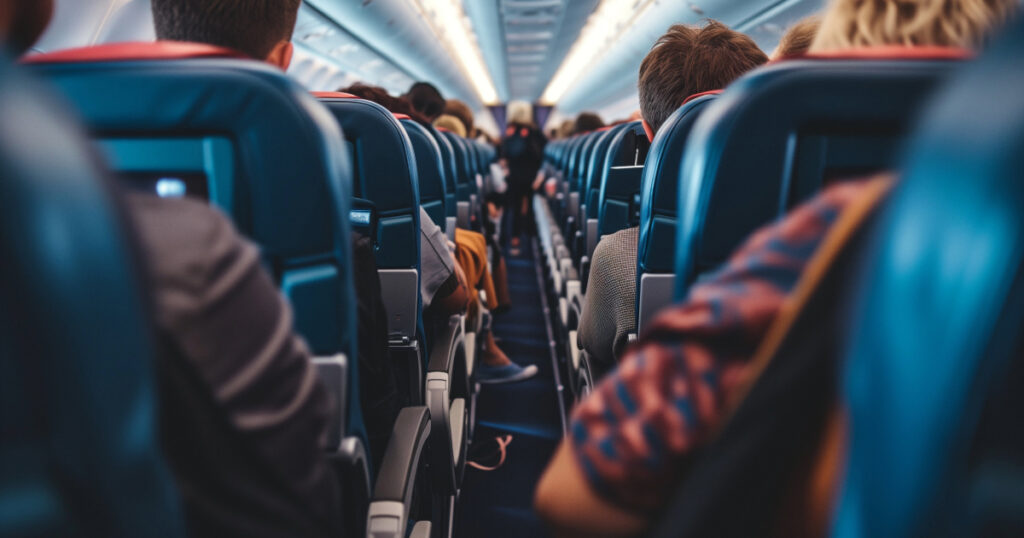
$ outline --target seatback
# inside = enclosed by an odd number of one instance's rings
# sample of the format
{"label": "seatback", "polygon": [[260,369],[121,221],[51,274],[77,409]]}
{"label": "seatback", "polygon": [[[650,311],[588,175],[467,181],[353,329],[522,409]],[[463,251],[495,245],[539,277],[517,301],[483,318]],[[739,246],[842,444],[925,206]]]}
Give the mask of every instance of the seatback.
{"label": "seatback", "polygon": [[457,169],[457,161],[453,147],[447,136],[432,126],[428,128],[438,145],[442,157],[443,171],[446,193],[446,217],[456,217],[457,213],[456,202],[456,184],[458,172]]}
{"label": "seatback", "polygon": [[424,126],[404,115],[395,115],[405,129],[414,150],[419,193],[421,206],[438,226],[445,230],[448,211],[446,206],[447,197],[441,149],[434,137]]}
{"label": "seatback", "polygon": [[637,218],[640,187],[642,172],[650,146],[640,120],[628,123],[617,132],[609,144],[600,180],[598,195],[598,238],[635,225]]}
{"label": "seatback", "polygon": [[665,121],[656,135],[643,168],[640,191],[640,215],[637,266],[637,287],[636,302],[638,327],[643,327],[657,311],[669,304],[674,291],[675,235],[679,198],[678,189],[683,153],[690,133],[700,113],[717,95],[718,91],[690,98]]}
{"label": "seatback", "polygon": [[393,340],[400,340],[407,344],[417,341],[422,335],[420,328],[420,220],[418,178],[411,141],[405,130],[393,114],[379,104],[367,100],[328,94],[318,94],[320,102],[326,106],[346,134],[346,140],[353,164],[353,189],[355,196],[366,199],[374,204],[378,216],[376,257],[382,293],[388,316],[388,332]]}
{"label": "seatback", "polygon": [[676,299],[682,299],[698,276],[720,265],[747,235],[812,195],[828,182],[853,178],[891,167],[908,127],[928,95],[966,55],[954,49],[897,47],[868,49],[779,63],[756,70],[734,82],[701,113],[685,147],[679,185],[676,261]]}
{"label": "seatback", "polygon": [[0,536],[145,536],[159,528],[162,536],[185,535],[178,497],[158,445],[152,332],[133,250],[110,183],[96,164],[95,154],[76,125],[65,120],[65,107],[4,61],[0,66],[0,200],[4,200],[0,218],[0,374],[0,500]]}
{"label": "seatback", "polygon": [[227,213],[241,232],[260,245],[264,262],[293,306],[296,329],[304,336],[314,354],[325,356],[343,353],[349,358],[347,433],[366,442],[359,401],[354,291],[352,287],[349,203],[351,196],[351,170],[340,129],[329,113],[295,82],[266,64],[235,58],[230,51],[198,44],[157,42],[106,45],[30,57],[33,70],[53,83],[75,106],[116,171],[128,177],[172,175],[197,179],[189,185],[208,190],[209,200]]}
{"label": "seatback", "polygon": [[623,124],[616,126],[610,126],[599,129],[595,135],[595,140],[593,144],[581,184],[581,203],[587,208],[582,217],[588,219],[596,219],[598,214],[598,191],[608,148],[616,132],[621,129]]}
{"label": "seatback", "polygon": [[843,538],[866,536],[1019,536],[1024,532],[1024,519],[1019,509],[1024,440],[1020,425],[1024,419],[1021,385],[1024,380],[1024,344],[1020,322],[1024,317],[1024,181],[1024,93],[1024,74],[1018,61],[1024,49],[1024,26],[1016,24],[978,60],[965,68],[924,113],[922,127],[912,145],[902,179],[879,226],[870,255],[849,287],[861,296],[853,303],[843,381],[845,404],[850,411],[848,463],[832,536]]}

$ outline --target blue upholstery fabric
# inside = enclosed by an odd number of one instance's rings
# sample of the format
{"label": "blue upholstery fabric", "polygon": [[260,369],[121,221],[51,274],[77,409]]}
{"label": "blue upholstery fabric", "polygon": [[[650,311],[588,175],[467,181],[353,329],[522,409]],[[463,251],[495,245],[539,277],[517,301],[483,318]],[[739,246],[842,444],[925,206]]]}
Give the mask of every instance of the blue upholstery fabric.
{"label": "blue upholstery fabric", "polygon": [[469,201],[470,195],[473,191],[471,185],[473,184],[471,168],[470,155],[464,139],[455,134],[448,131],[442,131],[441,133],[448,141],[451,144],[456,164],[456,199],[459,201]]}
{"label": "blue upholstery fabric", "polygon": [[[184,136],[220,135],[231,140],[234,172],[210,190],[225,194],[213,201],[229,214],[240,231],[260,245],[264,259],[294,308],[296,329],[305,337],[315,355],[328,355],[343,352],[350,358],[356,357],[355,296],[352,286],[349,205],[351,197],[351,167],[340,130],[328,111],[294,81],[272,67],[251,60],[205,59],[118,61],[32,65],[33,70],[51,80],[76,107],[95,138],[168,139]],[[357,361],[350,360],[348,433],[365,438],[359,402]]]}
{"label": "blue upholstery fabric", "polygon": [[635,198],[640,191],[640,183],[641,175],[637,169],[624,169],[620,167],[634,167],[644,165],[650,147],[640,121],[634,121],[617,128],[607,151],[598,189],[598,230],[601,237],[631,226],[632,214],[636,208]]}
{"label": "blue upholstery fabric", "polygon": [[441,149],[433,135],[422,125],[412,119],[403,119],[399,121],[405,129],[412,145],[415,156],[416,167],[420,200],[420,204],[435,223],[443,229],[448,211],[446,207],[447,197]]}
{"label": "blue upholstery fabric", "polygon": [[680,179],[676,259],[676,298],[681,299],[699,275],[720,265],[746,236],[820,190],[825,181],[852,178],[891,167],[904,135],[928,93],[961,62],[953,60],[793,60],[758,69],[734,82],[701,113],[685,147]]}
{"label": "blue upholstery fabric", "polygon": [[1021,321],[1024,314],[1024,180],[1024,76],[1019,59],[1024,50],[1024,26],[1018,24],[949,86],[923,114],[924,123],[912,146],[903,175],[877,228],[873,248],[851,290],[862,296],[852,311],[844,384],[851,422],[848,468],[833,533],[838,538],[921,536],[1019,536],[1023,533],[1021,465],[1024,461],[1024,440],[1020,427],[1024,414],[1020,393],[1022,358]]}
{"label": "blue upholstery fabric", "polygon": [[146,536],[158,529],[161,536],[185,535],[177,496],[157,441],[156,397],[153,376],[154,348],[134,256],[109,184],[96,165],[94,151],[76,125],[62,119],[66,108],[3,62],[0,72],[0,200],[4,201],[0,218],[0,380],[0,536]]}
{"label": "blue upholstery fabric", "polygon": [[350,150],[353,169],[353,194],[357,197],[367,199],[375,204],[378,217],[377,241],[378,249],[376,255],[378,267],[387,269],[400,268],[419,268],[419,206],[420,200],[419,183],[412,144],[404,128],[390,112],[379,104],[362,99],[342,98],[321,98],[322,102],[339,122]]}
{"label": "blue upholstery fabric", "polygon": [[675,254],[675,231],[679,198],[678,189],[683,154],[687,139],[701,111],[714,99],[715,95],[704,95],[684,104],[668,118],[659,130],[652,145],[643,169],[640,192],[640,223],[638,253],[638,278],[645,273],[670,273],[674,271]]}
{"label": "blue upholstery fabric", "polygon": [[457,214],[456,202],[457,161],[453,146],[446,136],[431,125],[428,129],[436,141],[441,152],[445,185],[446,199],[446,216],[453,217]]}

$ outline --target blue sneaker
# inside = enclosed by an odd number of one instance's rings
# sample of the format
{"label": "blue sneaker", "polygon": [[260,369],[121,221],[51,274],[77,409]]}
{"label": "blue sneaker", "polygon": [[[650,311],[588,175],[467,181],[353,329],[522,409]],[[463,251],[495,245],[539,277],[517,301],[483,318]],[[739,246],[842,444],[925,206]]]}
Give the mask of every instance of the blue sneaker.
{"label": "blue sneaker", "polygon": [[479,383],[486,384],[494,384],[516,382],[530,378],[537,374],[538,370],[537,366],[533,365],[522,367],[514,363],[503,366],[489,366],[481,363],[477,368],[476,373],[476,379]]}

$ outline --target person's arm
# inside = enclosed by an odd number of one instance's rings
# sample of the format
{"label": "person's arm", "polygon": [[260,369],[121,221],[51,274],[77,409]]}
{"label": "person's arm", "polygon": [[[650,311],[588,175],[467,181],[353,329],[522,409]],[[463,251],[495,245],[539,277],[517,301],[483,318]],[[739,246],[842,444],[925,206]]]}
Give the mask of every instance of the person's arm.
{"label": "person's arm", "polygon": [[549,526],[556,536],[563,538],[589,537],[602,538],[633,536],[642,532],[647,527],[647,521],[642,515],[623,509],[601,498],[593,489],[571,451],[571,446],[562,440],[537,487],[534,502],[536,512]]}
{"label": "person's arm", "polygon": [[619,365],[574,411],[569,438],[565,439],[541,479],[536,498],[537,510],[553,528],[565,536],[588,535],[599,521],[607,532],[625,535],[642,531],[648,519],[667,501],[685,471],[693,450],[703,444],[721,421],[726,403],[741,383],[745,369],[808,261],[843,207],[860,192],[856,186],[830,189],[786,218],[753,235],[724,267],[694,287],[685,303],[664,310]]}

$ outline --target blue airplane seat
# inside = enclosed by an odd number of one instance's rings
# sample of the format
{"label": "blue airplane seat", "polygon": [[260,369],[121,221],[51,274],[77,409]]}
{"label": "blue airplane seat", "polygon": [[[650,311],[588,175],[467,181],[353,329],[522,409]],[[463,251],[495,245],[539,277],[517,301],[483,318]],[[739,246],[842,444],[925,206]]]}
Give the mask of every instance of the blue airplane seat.
{"label": "blue airplane seat", "polygon": [[921,129],[911,145],[904,172],[876,231],[871,252],[849,288],[857,293],[851,309],[843,386],[851,425],[844,485],[831,533],[835,538],[926,536],[1024,536],[1022,467],[1024,463],[1024,405],[1019,388],[1024,381],[1024,279],[1024,93],[1024,76],[1019,59],[1024,50],[1024,25],[1016,23],[978,60],[966,66],[923,113]]}
{"label": "blue airplane seat", "polygon": [[76,125],[66,120],[65,107],[5,61],[0,64],[0,191],[4,209],[0,214],[0,341],[0,505],[0,536],[146,536],[158,528],[164,537],[186,535],[177,493],[159,444],[155,379],[155,349],[136,260],[111,184],[97,166],[94,151]]}
{"label": "blue airplane seat", "polygon": [[629,122],[617,133],[610,143],[607,151],[598,189],[598,242],[602,236],[637,225],[639,212],[638,201],[642,173],[650,145],[640,121]]}
{"label": "blue airplane seat", "polygon": [[[411,141],[405,130],[392,113],[379,104],[364,99],[321,93],[316,95],[341,125],[353,167],[353,196],[368,200],[374,204],[377,215],[377,264],[380,269],[419,269],[419,213],[420,198],[418,174]],[[414,284],[418,290],[418,278]]]}
{"label": "blue airplane seat", "polygon": [[686,144],[680,173],[677,230],[675,297],[680,301],[697,278],[720,265],[751,232],[781,216],[831,182],[858,178],[891,168],[909,127],[927,96],[966,56],[961,50],[905,47],[879,47],[781,62],[755,70],[734,82],[701,113]]}
{"label": "blue airplane seat", "polygon": [[[335,419],[328,433],[328,447],[339,466],[352,533],[359,534],[363,525],[393,516],[407,519],[413,503],[411,495],[397,495],[416,479],[416,466],[429,425],[426,407],[403,408],[388,447],[368,447],[360,403],[354,291],[352,287],[350,214],[351,166],[340,129],[331,114],[294,81],[269,65],[244,59],[229,50],[192,43],[157,42],[112,44],[31,56],[31,68],[54,84],[78,110],[107,159],[128,185],[155,187],[158,194],[203,196],[227,213],[240,231],[259,245],[265,263],[293,307],[295,328],[304,337],[315,355],[321,378],[334,395]],[[376,487],[371,490],[367,449],[385,451]],[[408,509],[398,516],[374,512],[379,503],[400,503]]]}
{"label": "blue airplane seat", "polygon": [[429,125],[428,129],[436,141],[441,151],[446,193],[446,217],[453,218],[457,216],[456,199],[457,164],[457,160],[453,146],[446,136],[441,131]]}
{"label": "blue airplane seat", "polygon": [[471,186],[474,182],[471,171],[470,154],[463,138],[447,130],[440,130],[441,134],[445,137],[451,146],[456,163],[455,190],[457,213],[457,226],[466,229],[471,229],[473,220],[473,190]]}
{"label": "blue airplane seat", "polygon": [[420,204],[430,217],[433,222],[444,230],[446,226],[446,217],[448,213],[446,207],[447,197],[441,150],[433,136],[424,126],[404,115],[398,115],[398,119],[405,129],[413,147],[419,184]]}
{"label": "blue airplane seat", "polygon": [[688,138],[699,115],[719,92],[712,91],[689,98],[664,123],[655,137],[642,172],[639,199],[640,214],[637,265],[636,301],[638,328],[644,327],[658,310],[670,304],[675,285],[674,268],[675,256],[677,208],[679,201],[678,187],[683,154]]}

